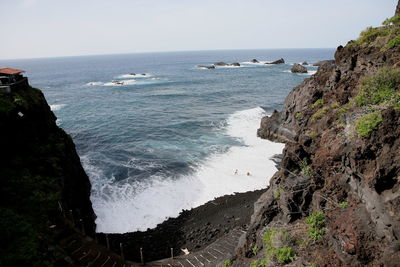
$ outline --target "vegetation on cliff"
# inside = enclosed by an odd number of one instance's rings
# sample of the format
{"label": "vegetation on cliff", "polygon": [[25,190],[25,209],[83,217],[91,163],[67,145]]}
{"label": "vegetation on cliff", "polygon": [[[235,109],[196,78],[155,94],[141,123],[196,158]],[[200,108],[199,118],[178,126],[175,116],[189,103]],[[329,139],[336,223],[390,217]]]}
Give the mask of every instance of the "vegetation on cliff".
{"label": "vegetation on cliff", "polygon": [[269,248],[260,237],[272,228],[287,233],[293,242],[289,244],[295,255],[290,264],[295,266],[396,266],[400,260],[400,244],[398,240],[400,233],[400,193],[400,157],[398,153],[400,145],[400,71],[398,67],[400,63],[400,17],[396,16],[385,21],[384,26],[365,30],[357,40],[337,49],[334,61],[327,61],[319,67],[318,72],[293,89],[285,100],[283,110],[263,119],[258,133],[260,137],[286,142],[281,167],[270,181],[270,186],[255,205],[255,211],[245,240],[240,244],[235,265],[274,266],[285,265],[276,260],[272,265],[266,261],[267,252],[255,255],[250,251],[255,246]]}
{"label": "vegetation on cliff", "polygon": [[94,230],[94,215],[89,198],[90,186],[88,179],[81,166],[71,138],[62,130],[56,126],[54,114],[50,110],[40,90],[29,87],[25,87],[9,93],[0,94],[0,144],[1,148],[0,157],[0,227],[1,231],[0,246],[0,257],[2,266],[52,266],[57,260],[57,254],[63,255],[61,249],[56,246],[53,239],[62,224],[63,218],[61,211],[69,208],[86,220],[85,227],[88,233]]}

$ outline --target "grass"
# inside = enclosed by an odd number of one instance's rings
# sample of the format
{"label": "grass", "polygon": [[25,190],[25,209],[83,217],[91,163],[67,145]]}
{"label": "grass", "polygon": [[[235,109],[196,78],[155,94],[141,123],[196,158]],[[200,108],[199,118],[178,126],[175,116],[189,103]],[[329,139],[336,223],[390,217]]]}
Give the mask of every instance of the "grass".
{"label": "grass", "polygon": [[378,128],[379,124],[383,121],[382,116],[380,112],[374,112],[365,115],[360,118],[356,120],[355,127],[356,131],[360,136],[365,137],[369,137],[372,132],[376,129]]}
{"label": "grass", "polygon": [[302,118],[304,114],[302,112],[298,112],[295,114],[295,118],[298,119]]}
{"label": "grass", "polygon": [[329,107],[325,106],[320,108],[311,116],[311,120],[315,122],[316,121],[320,119],[325,116],[326,112],[327,113],[329,109]]}
{"label": "grass", "polygon": [[346,201],[342,201],[344,202],[339,203],[339,205],[337,205],[341,208],[345,208],[348,207],[349,203]]}
{"label": "grass", "polygon": [[376,27],[378,28],[368,27],[366,30],[362,31],[358,39],[348,44],[348,46],[359,46],[364,47],[371,46],[380,47],[383,51],[400,45],[399,34],[400,36],[400,16],[395,16],[385,20],[383,23],[384,27]]}
{"label": "grass", "polygon": [[274,193],[273,196],[275,199],[279,199],[280,198],[282,193],[284,193],[284,190],[282,188],[278,188]]}
{"label": "grass", "polygon": [[306,158],[304,158],[300,163],[300,173],[305,176],[307,177],[311,177],[315,174],[314,173],[312,169],[310,163],[309,165]]}
{"label": "grass", "polygon": [[315,241],[321,238],[325,233],[325,228],[324,230],[325,222],[325,214],[321,211],[314,211],[311,215],[306,218],[305,222],[308,226],[308,235],[311,239]]}
{"label": "grass", "polygon": [[307,135],[313,138],[317,137],[318,135],[318,133],[314,131],[307,131],[306,134]]}
{"label": "grass", "polygon": [[260,249],[256,244],[252,249],[252,253],[255,255],[257,255]]}
{"label": "grass", "polygon": [[279,264],[280,263],[288,263],[294,260],[295,253],[291,247],[285,247],[281,248],[276,251],[276,256]]}
{"label": "grass", "polygon": [[319,99],[317,100],[313,103],[311,107],[314,108],[316,107],[324,104],[324,100],[323,99]]}
{"label": "grass", "polygon": [[231,267],[233,263],[231,260],[225,260],[222,266],[220,267]]}
{"label": "grass", "polygon": [[400,69],[396,69],[385,67],[377,71],[374,75],[366,77],[361,80],[359,84],[359,92],[355,98],[355,103],[359,106],[372,105],[389,104],[392,102],[396,102],[400,97],[397,91],[400,87]]}

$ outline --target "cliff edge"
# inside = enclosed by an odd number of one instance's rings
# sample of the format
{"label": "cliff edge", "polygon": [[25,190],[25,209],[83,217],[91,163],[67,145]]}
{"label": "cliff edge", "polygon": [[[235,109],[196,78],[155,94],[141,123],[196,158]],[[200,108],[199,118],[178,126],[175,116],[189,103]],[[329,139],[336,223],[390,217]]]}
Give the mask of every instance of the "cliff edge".
{"label": "cliff edge", "polygon": [[61,129],[56,124],[56,119],[40,90],[30,87],[27,82],[24,86],[20,86],[9,92],[0,93],[0,199],[0,227],[1,231],[0,246],[0,257],[2,266],[48,266],[57,261],[56,253],[63,254],[57,250],[53,234],[64,224],[66,219],[82,220],[84,229],[87,234],[91,235],[95,232],[94,214],[89,197],[91,188],[89,180],[82,167],[71,138]]}
{"label": "cliff edge", "polygon": [[280,170],[272,178],[268,189],[255,204],[255,209],[248,232],[242,236],[233,266],[400,266],[400,155],[400,17],[396,16],[385,21],[383,27],[365,29],[357,40],[349,42],[345,47],[339,46],[332,61],[327,61],[319,67],[318,72],[293,89],[287,97],[282,110],[262,119],[258,135],[263,138],[286,143]]}

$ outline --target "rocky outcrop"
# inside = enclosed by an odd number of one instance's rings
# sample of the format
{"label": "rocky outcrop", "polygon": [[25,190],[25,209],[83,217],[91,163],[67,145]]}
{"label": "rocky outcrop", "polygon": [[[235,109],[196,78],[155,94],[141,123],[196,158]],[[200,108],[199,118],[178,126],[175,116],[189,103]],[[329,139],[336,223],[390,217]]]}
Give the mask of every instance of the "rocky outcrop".
{"label": "rocky outcrop", "polygon": [[301,64],[304,66],[310,65],[305,61]]}
{"label": "rocky outcrop", "polygon": [[42,266],[46,260],[51,262],[48,247],[57,247],[52,240],[52,232],[58,229],[63,224],[64,218],[74,217],[74,222],[81,227],[81,222],[87,234],[91,235],[95,232],[94,214],[90,199],[90,182],[82,167],[71,137],[56,125],[56,117],[51,111],[41,91],[27,86],[6,94],[0,94],[0,167],[0,191],[1,199],[0,226],[3,240],[9,240],[1,243],[0,258],[4,266]]}
{"label": "rocky outcrop", "polygon": [[[248,232],[242,237],[238,246],[234,266],[246,266],[257,261],[258,266],[282,266],[285,262],[292,266],[307,266],[314,264],[321,266],[398,266],[400,259],[400,242],[398,238],[400,234],[400,158],[398,154],[400,147],[400,110],[387,102],[383,105],[365,107],[356,103],[355,96],[360,94],[360,85],[364,77],[374,75],[385,68],[393,68],[400,60],[400,46],[387,49],[371,46],[349,46],[337,48],[334,61],[320,61],[318,72],[293,89],[287,97],[282,110],[262,119],[258,135],[263,138],[286,143],[280,169],[271,180],[269,188],[256,203]],[[265,234],[282,230],[292,241],[285,245],[288,255],[296,255],[279,264],[276,254],[279,248],[267,249],[270,245],[265,243]],[[379,110],[382,119],[379,125],[367,136],[362,136],[354,126],[359,119],[372,109]],[[320,228],[312,228],[311,216],[316,216],[316,212],[320,212],[322,222]],[[400,84],[396,84],[397,91],[399,95]],[[260,252],[254,254],[255,248]]]}
{"label": "rocky outcrop", "polygon": [[197,68],[204,69],[215,69],[215,66],[213,65],[208,65],[210,66],[206,65],[198,65]]}
{"label": "rocky outcrop", "polygon": [[334,62],[334,60],[321,60],[323,61],[319,61],[313,64],[313,66],[317,66],[318,67],[322,65],[327,64]]}
{"label": "rocky outcrop", "polygon": [[292,66],[291,71],[293,73],[306,73],[308,72],[306,67],[303,66],[297,63],[296,63]]}
{"label": "rocky outcrop", "polygon": [[217,63],[214,63],[214,66],[226,67],[227,66],[236,66],[236,67],[240,66],[240,63],[236,62],[232,63],[219,62],[215,62]]}
{"label": "rocky outcrop", "polygon": [[254,63],[258,63],[260,62],[256,59],[252,59],[251,62]]}
{"label": "rocky outcrop", "polygon": [[283,58],[281,58],[281,59],[273,61],[274,62],[264,63],[267,64],[284,64],[285,62]]}

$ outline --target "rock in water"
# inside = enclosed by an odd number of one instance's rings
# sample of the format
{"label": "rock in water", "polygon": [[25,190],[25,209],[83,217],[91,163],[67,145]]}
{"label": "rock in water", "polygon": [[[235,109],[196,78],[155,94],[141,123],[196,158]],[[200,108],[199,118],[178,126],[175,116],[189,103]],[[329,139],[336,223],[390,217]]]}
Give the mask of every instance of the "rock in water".
{"label": "rock in water", "polygon": [[227,66],[228,64],[224,62],[217,62],[213,64],[216,66]]}
{"label": "rock in water", "polygon": [[198,65],[197,68],[204,69],[215,69],[215,66],[213,65],[208,66],[204,65]]}
{"label": "rock in water", "polygon": [[278,60],[275,60],[275,61],[268,63],[264,63],[267,64],[284,64],[285,62],[283,58],[282,58]]}
{"label": "rock in water", "polygon": [[301,64],[303,65],[307,65],[309,64],[305,61]]}
{"label": "rock in water", "polygon": [[256,59],[252,59],[251,62],[254,63],[258,63],[260,62]]}
{"label": "rock in water", "polygon": [[291,71],[293,73],[306,73],[308,72],[306,67],[303,66],[297,63],[296,63],[292,66]]}
{"label": "rock in water", "polygon": [[228,65],[233,66],[237,66],[237,67],[241,65],[239,64],[241,63],[235,62]]}

